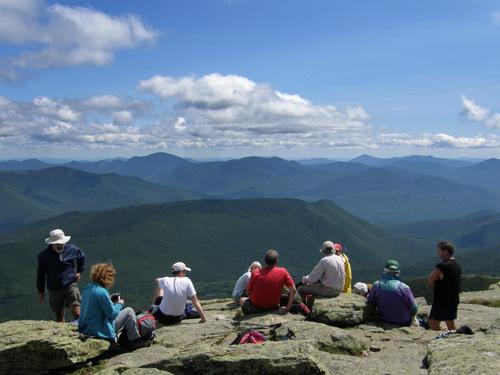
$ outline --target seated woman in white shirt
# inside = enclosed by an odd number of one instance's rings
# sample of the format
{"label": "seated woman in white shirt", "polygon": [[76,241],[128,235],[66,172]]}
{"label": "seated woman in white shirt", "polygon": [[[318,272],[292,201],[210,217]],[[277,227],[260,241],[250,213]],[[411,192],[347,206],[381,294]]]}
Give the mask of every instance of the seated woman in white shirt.
{"label": "seated woman in white shirt", "polygon": [[242,275],[240,277],[236,283],[233,290],[232,295],[236,302],[238,302],[240,298],[246,296],[246,288],[251,276],[251,273],[256,269],[261,269],[262,267],[261,263],[257,261],[254,261],[249,267],[247,272],[246,272]]}

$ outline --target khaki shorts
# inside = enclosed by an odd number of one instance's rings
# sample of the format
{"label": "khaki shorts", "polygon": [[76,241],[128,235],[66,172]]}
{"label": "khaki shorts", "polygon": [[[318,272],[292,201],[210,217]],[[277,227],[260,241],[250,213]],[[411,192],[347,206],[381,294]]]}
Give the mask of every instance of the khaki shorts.
{"label": "khaki shorts", "polygon": [[79,289],[76,283],[71,283],[63,288],[55,290],[49,290],[49,301],[51,308],[54,313],[59,313],[64,310],[64,307],[76,306],[80,306],[81,297]]}

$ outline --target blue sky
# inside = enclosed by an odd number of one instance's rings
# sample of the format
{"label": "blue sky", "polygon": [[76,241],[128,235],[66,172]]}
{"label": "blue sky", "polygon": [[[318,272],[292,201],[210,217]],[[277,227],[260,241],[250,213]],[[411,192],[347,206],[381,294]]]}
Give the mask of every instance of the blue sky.
{"label": "blue sky", "polygon": [[211,0],[189,1],[74,1],[0,0],[0,159],[37,157],[77,159],[94,159],[119,156],[142,155],[159,151],[200,158],[277,155],[288,158],[323,157],[346,159],[365,153],[383,157],[413,154],[428,154],[447,157],[500,157],[500,1],[289,1]]}

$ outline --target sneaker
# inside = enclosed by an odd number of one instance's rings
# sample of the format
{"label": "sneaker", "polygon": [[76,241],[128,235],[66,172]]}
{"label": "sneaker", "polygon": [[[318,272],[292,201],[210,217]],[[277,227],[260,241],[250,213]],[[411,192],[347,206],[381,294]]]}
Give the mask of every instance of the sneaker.
{"label": "sneaker", "polygon": [[129,349],[131,350],[135,350],[137,349],[151,346],[153,340],[150,338],[146,338],[142,337],[140,338],[135,340],[129,343]]}
{"label": "sneaker", "polygon": [[444,332],[437,336],[436,335],[436,339],[442,339],[447,337],[453,334],[456,334],[456,331],[454,330],[448,330]]}

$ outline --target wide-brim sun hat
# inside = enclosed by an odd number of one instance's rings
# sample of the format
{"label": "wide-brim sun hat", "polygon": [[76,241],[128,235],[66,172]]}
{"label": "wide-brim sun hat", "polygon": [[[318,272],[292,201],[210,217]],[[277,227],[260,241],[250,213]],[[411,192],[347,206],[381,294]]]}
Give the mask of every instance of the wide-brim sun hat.
{"label": "wide-brim sun hat", "polygon": [[60,229],[53,229],[49,234],[49,238],[48,236],[45,240],[46,244],[50,245],[55,244],[66,244],[71,238],[71,236],[66,236],[62,230]]}

